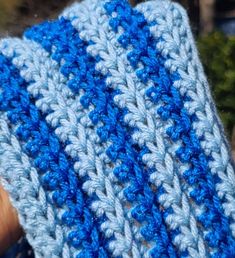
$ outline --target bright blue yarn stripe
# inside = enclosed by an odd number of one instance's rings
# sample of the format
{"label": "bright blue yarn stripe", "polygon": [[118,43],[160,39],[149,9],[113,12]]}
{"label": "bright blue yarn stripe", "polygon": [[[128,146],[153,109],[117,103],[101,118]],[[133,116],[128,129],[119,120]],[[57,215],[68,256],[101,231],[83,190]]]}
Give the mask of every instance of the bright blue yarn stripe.
{"label": "bright blue yarn stripe", "polygon": [[0,110],[6,112],[10,122],[17,125],[16,137],[22,142],[24,150],[33,160],[35,166],[42,177],[42,184],[44,188],[53,193],[51,198],[56,208],[67,206],[68,210],[62,215],[62,223],[67,226],[74,229],[67,235],[68,242],[73,248],[82,250],[77,257],[98,257],[103,258],[108,257],[105,247],[106,243],[103,240],[98,230],[98,226],[93,217],[89,208],[90,200],[84,198],[81,188],[81,183],[77,179],[75,173],[72,169],[73,165],[66,156],[57,138],[45,121],[45,118],[31,102],[30,96],[26,90],[27,84],[20,76],[18,69],[13,66],[10,60],[0,54],[0,80],[1,84],[0,99]]}
{"label": "bright blue yarn stripe", "polygon": [[[116,33],[119,25],[124,28],[124,32],[119,39],[119,43],[125,48],[131,44],[134,48],[128,55],[128,59],[135,70],[139,61],[144,64],[144,68],[137,70],[137,75],[145,84],[150,78],[155,84],[146,93],[153,103],[157,104],[160,99],[166,104],[157,110],[163,120],[171,119],[175,122],[173,127],[168,128],[167,133],[174,142],[182,138],[184,145],[175,153],[182,163],[188,162],[192,164],[193,168],[184,172],[184,178],[194,189],[191,193],[191,197],[199,204],[204,203],[207,209],[198,219],[201,223],[210,232],[205,236],[209,246],[218,248],[218,252],[214,254],[214,257],[233,257],[235,254],[235,241],[232,236],[229,227],[229,222],[223,213],[223,210],[215,189],[215,181],[218,179],[214,179],[209,171],[208,164],[209,161],[200,145],[192,126],[192,122],[197,117],[189,115],[183,106],[184,101],[177,89],[171,86],[176,79],[180,76],[176,73],[171,75],[164,67],[165,59],[157,51],[155,47],[157,42],[151,37],[149,26],[142,14],[135,10],[132,10],[127,2],[115,0],[105,5],[106,11],[110,16],[113,12],[117,12],[117,17],[110,19],[110,25]],[[155,75],[158,71],[159,75]]]}
{"label": "bright blue yarn stripe", "polygon": [[[172,245],[162,218],[163,214],[155,204],[157,201],[157,196],[148,185],[148,177],[151,172],[145,169],[141,159],[142,155],[146,152],[144,149],[140,151],[128,136],[133,131],[123,121],[126,111],[117,108],[113,100],[114,97],[118,92],[107,87],[105,83],[105,78],[95,70],[96,60],[86,53],[86,48],[88,44],[80,39],[77,32],[68,21],[62,18],[60,20],[50,23],[45,23],[39,26],[34,27],[25,33],[26,37],[39,43],[49,52],[53,51],[52,58],[60,63],[62,59],[64,63],[60,71],[66,76],[73,74],[74,78],[69,81],[68,85],[75,94],[82,88],[85,93],[81,100],[81,104],[87,109],[89,105],[93,104],[95,108],[89,115],[94,125],[101,121],[104,125],[97,130],[97,134],[103,142],[110,141],[113,143],[107,151],[108,155],[112,161],[121,160],[122,164],[115,169],[114,173],[121,182],[131,182],[130,186],[125,190],[125,195],[128,201],[136,205],[132,211],[132,215],[139,223],[147,223],[147,225],[142,227],[141,232],[147,241],[155,241],[156,245],[151,251],[153,257],[177,257]],[[67,33],[60,33],[64,31]]]}

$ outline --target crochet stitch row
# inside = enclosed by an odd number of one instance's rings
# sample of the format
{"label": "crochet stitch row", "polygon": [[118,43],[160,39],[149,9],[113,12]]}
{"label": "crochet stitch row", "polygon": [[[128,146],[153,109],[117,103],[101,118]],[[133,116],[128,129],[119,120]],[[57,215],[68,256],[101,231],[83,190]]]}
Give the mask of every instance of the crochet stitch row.
{"label": "crochet stitch row", "polygon": [[126,0],[86,0],[67,8],[57,20],[40,24],[25,31],[23,39],[9,38],[0,41],[0,174],[4,186],[10,195],[28,239],[37,257],[235,257],[235,199],[235,175],[227,144],[196,49],[185,12],[179,5],[166,0],[149,1],[132,8]]}

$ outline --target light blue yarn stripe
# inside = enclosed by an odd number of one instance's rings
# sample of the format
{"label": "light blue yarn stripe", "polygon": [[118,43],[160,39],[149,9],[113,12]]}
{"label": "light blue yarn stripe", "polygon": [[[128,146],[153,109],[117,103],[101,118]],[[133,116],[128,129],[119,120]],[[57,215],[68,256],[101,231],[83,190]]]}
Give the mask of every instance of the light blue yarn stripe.
{"label": "light blue yarn stripe", "polygon": [[47,194],[41,186],[39,177],[36,169],[32,166],[32,162],[29,158],[23,151],[20,144],[14,134],[15,128],[9,128],[6,115],[5,113],[0,112],[0,176],[2,185],[8,192],[13,205],[17,210],[20,222],[26,232],[26,236],[29,242],[34,249],[35,255],[38,257],[71,257],[71,253],[69,248],[64,240],[64,229],[58,224],[56,210],[47,200]]}
{"label": "light blue yarn stripe", "polygon": [[[112,143],[106,152],[113,162],[119,161],[119,167],[114,169],[114,173],[119,181],[128,186],[124,189],[125,198],[130,198],[131,216],[140,223],[140,232],[149,244],[151,242],[151,253],[160,257],[165,254],[175,258],[175,252],[168,234],[166,230],[166,225],[162,222],[164,214],[159,209],[152,200],[152,196],[154,196],[154,191],[150,187],[147,180],[142,181],[150,171],[145,170],[145,166],[141,160],[142,154],[129,137],[130,133],[133,129],[123,123],[123,119],[125,115],[125,110],[117,108],[113,101],[115,91],[106,86],[105,82],[106,78],[99,73],[95,72],[95,67],[96,61],[88,54],[86,54],[86,49],[88,44],[80,39],[77,32],[67,20],[63,18],[56,21],[45,23],[28,30],[25,34],[28,39],[35,41],[44,47],[51,55],[52,59],[61,64],[60,70],[63,75],[70,78],[67,84],[76,95],[81,87],[84,92],[81,103],[85,109],[94,104],[94,109],[88,114],[94,124],[103,124],[96,131],[102,141]],[[129,172],[124,181],[120,176],[120,172]],[[66,30],[66,34],[60,35],[61,30]],[[73,67],[72,72],[67,71],[69,67]],[[76,56],[76,61],[74,64],[74,56]],[[65,41],[69,46],[65,47]],[[150,232],[149,228],[155,229]],[[84,96],[88,97],[84,101]],[[125,170],[130,167],[129,171]],[[142,210],[143,214],[139,214]]]}
{"label": "light blue yarn stripe", "polygon": [[[138,18],[139,23],[134,23],[133,19],[130,14],[130,9],[126,6],[119,4],[118,5],[118,1],[113,1],[117,3],[113,4],[112,0],[109,5],[106,5],[106,9],[110,16],[112,12],[114,18],[110,20],[110,27],[111,25],[113,29],[115,32],[117,27],[119,24],[119,31],[120,29],[120,24],[124,24],[123,25],[124,31],[122,35],[119,39],[119,41],[124,47],[125,48],[129,41],[130,41],[129,45],[134,45],[139,50],[134,53],[133,55],[134,51],[128,54],[128,59],[132,58],[133,61],[136,53],[137,58],[138,56],[138,51],[140,51],[140,54],[141,58],[139,58],[138,66],[139,70],[137,71],[138,75],[140,75],[139,71],[143,72],[146,68],[146,74],[145,71],[143,76],[148,76],[148,69],[154,69],[154,60],[156,57],[156,63],[158,60],[158,56],[161,61],[162,57],[152,50],[154,49],[157,42],[151,39],[150,41],[149,33],[149,29],[148,25],[144,23],[144,19],[143,18],[138,12],[132,12],[132,16],[133,14],[137,20],[137,16]],[[231,237],[230,233],[228,229],[228,222],[227,218],[224,217],[223,212],[222,214],[220,210],[220,215],[216,218],[218,218],[218,224],[221,217],[221,222],[220,222],[223,227],[219,227],[217,223],[215,218],[214,223],[215,228],[217,227],[216,233],[214,233],[214,237],[212,237],[212,235],[214,231],[212,230],[208,230],[207,232],[206,225],[204,231],[206,235],[204,238],[208,240],[210,235],[212,240],[210,243],[212,248],[208,249],[208,253],[214,254],[214,253],[217,249],[214,247],[218,246],[218,242],[214,241],[214,244],[212,239],[216,239],[217,236],[221,238],[222,237],[226,235],[226,233],[224,234],[223,231],[220,235],[220,228],[224,228],[225,230],[224,232],[228,232],[228,238],[230,239],[227,243],[231,242],[228,246],[227,245],[228,249],[225,250],[225,254],[231,245],[233,241]],[[211,208],[210,205],[210,200],[207,196],[207,201],[201,205],[196,206],[201,208],[203,207],[207,208],[201,216],[203,219],[204,213],[205,215],[208,211],[208,220],[214,217],[210,214],[213,214],[213,207],[216,209],[218,206],[221,211],[220,204],[220,202],[218,202],[218,199],[216,194],[213,189],[214,194],[215,194],[212,200],[213,200],[214,203],[214,207],[213,204]],[[167,23],[171,23],[170,22],[171,17],[166,16],[166,15],[163,8],[158,8],[159,12],[163,17],[164,20],[167,20]],[[142,34],[145,36],[141,36],[140,37],[141,33],[140,31],[135,33],[132,27],[131,28],[132,25],[126,25],[132,23],[135,27],[135,31],[137,31],[137,24],[142,28],[144,33]],[[165,39],[168,36],[166,36],[169,31],[174,34],[174,30],[173,33],[170,26],[165,32],[161,32],[161,37]],[[155,87],[159,87],[157,82],[156,77],[152,76],[153,79],[156,83]],[[114,13],[115,4],[119,7],[115,10],[117,10],[117,14]],[[148,40],[149,48],[147,49],[145,38]],[[128,15],[125,18],[125,8],[129,10],[127,10]],[[132,41],[132,36],[134,38],[136,37],[140,40],[136,41],[136,39]],[[159,173],[155,173],[156,178],[160,176]],[[176,106],[177,104],[178,99],[179,100],[176,95],[175,96],[177,100],[175,104]],[[212,185],[210,183],[209,185],[205,187],[205,189],[209,187]],[[172,106],[173,115],[174,113],[174,107]],[[170,42],[167,43],[171,46],[168,47],[173,47],[170,43]],[[161,71],[160,69],[160,72],[165,69],[163,66]],[[158,65],[156,65],[156,70],[158,70]],[[148,56],[150,52],[153,55],[149,56]],[[159,88],[161,89],[161,84],[160,82]],[[164,110],[164,104],[161,109]],[[124,22],[122,23],[121,20],[123,18]],[[181,40],[180,36],[177,40]],[[207,177],[211,177],[210,173]],[[171,113],[172,112],[168,109],[169,113]],[[191,197],[191,191],[190,193],[189,198]],[[181,242],[182,245],[184,245],[184,242]],[[224,245],[220,245],[219,248],[220,248]],[[129,35],[131,35],[131,40],[129,37]],[[145,77],[147,82],[147,78],[149,77]],[[172,98],[172,102],[174,103],[174,101]],[[167,106],[165,106],[165,107],[167,111]],[[141,46],[144,50],[142,51]],[[156,76],[157,71],[154,75]],[[150,84],[151,82],[152,81],[148,81]],[[131,62],[134,67],[133,62]],[[186,223],[188,223],[186,218]],[[165,3],[164,1],[161,3]],[[141,60],[143,60],[143,64],[142,62]],[[167,114],[166,112],[166,116],[167,118]],[[156,53],[156,55],[154,54],[153,53]],[[152,74],[152,72],[149,73]],[[163,119],[164,121],[164,116]],[[177,122],[177,117],[176,120]],[[194,138],[195,140],[195,135]],[[202,166],[203,168],[203,163]],[[184,223],[184,218],[183,221]],[[199,227],[200,229],[200,224]]]}
{"label": "light blue yarn stripe", "polygon": [[102,6],[98,7],[100,1],[86,1],[65,11],[63,14],[64,18],[70,19],[73,25],[80,33],[80,37],[88,42],[92,41],[95,43],[88,47],[88,52],[95,57],[101,57],[101,61],[96,65],[97,69],[106,75],[110,73],[107,80],[107,84],[111,87],[120,89],[122,93],[116,96],[115,100],[118,106],[122,108],[127,107],[129,112],[126,116],[126,122],[131,126],[140,129],[132,137],[135,142],[141,147],[145,144],[152,153],[144,155],[144,160],[149,167],[154,167],[162,172],[160,177],[159,175],[152,179],[156,185],[165,187],[166,194],[162,195],[161,200],[163,207],[167,208],[172,207],[174,212],[165,219],[170,229],[178,229],[180,233],[176,237],[174,243],[181,250],[187,250],[192,257],[206,257],[206,253],[202,234],[196,223],[194,211],[198,212],[197,207],[196,208],[189,203],[188,196],[190,189],[188,188],[185,195],[181,188],[182,184],[179,176],[176,172],[178,169],[181,174],[188,166],[182,163],[180,168],[174,160],[175,150],[180,146],[180,142],[176,144],[162,142],[164,139],[160,137],[171,122],[163,124],[160,118],[154,116],[156,107],[144,96],[144,92],[151,85],[143,85],[138,79],[134,71],[129,65],[126,57],[128,52],[118,44],[117,39],[119,35],[115,35],[111,30],[108,23],[109,21]]}
{"label": "light blue yarn stripe", "polygon": [[131,226],[127,216],[127,210],[122,192],[123,188],[116,184],[116,180],[113,175],[113,167],[105,153],[108,146],[100,144],[98,137],[88,116],[90,110],[84,110],[80,103],[80,99],[83,94],[75,96],[66,85],[67,80],[63,75],[59,73],[59,67],[57,63],[49,58],[49,54],[37,43],[27,40],[8,39],[6,45],[2,50],[4,55],[11,58],[14,51],[18,54],[11,62],[21,71],[21,76],[30,83],[27,90],[33,97],[37,98],[36,105],[44,113],[48,114],[46,120],[55,130],[56,135],[65,143],[65,150],[70,157],[75,159],[79,158],[79,161],[75,163],[75,169],[82,178],[88,174],[89,178],[84,184],[84,190],[89,194],[96,193],[98,198],[93,202],[91,207],[98,217],[105,214],[107,218],[101,226],[101,229],[105,234],[108,239],[114,235],[114,239],[108,244],[114,256],[131,257],[142,257],[141,253],[147,248],[143,245],[139,247],[135,239],[136,237],[132,230],[137,231],[135,225]]}
{"label": "light blue yarn stripe", "polygon": [[[18,125],[15,135],[19,140],[24,150],[31,158],[41,178],[41,183],[46,191],[50,192],[48,200],[57,208],[58,222],[62,225],[66,227],[66,240],[69,246],[74,247],[75,251],[73,254],[78,258],[83,256],[88,257],[93,255],[106,258],[107,245],[97,228],[99,220],[95,219],[91,213],[89,206],[90,200],[87,195],[84,199],[84,194],[81,190],[82,184],[77,178],[75,173],[72,168],[73,164],[70,159],[66,156],[58,138],[55,135],[51,127],[46,124],[45,119],[45,114],[39,111],[34,104],[35,100],[30,96],[26,89],[28,85],[20,75],[19,70],[11,63],[11,59],[7,58],[1,54],[0,56],[1,70],[0,77],[1,83],[0,100],[0,109],[4,112],[6,112],[10,123]],[[11,55],[17,57],[17,53],[12,48]],[[5,40],[1,46],[4,51],[4,44],[8,43]],[[41,61],[38,56],[35,65]],[[46,71],[41,71],[42,75]]]}
{"label": "light blue yarn stripe", "polygon": [[[126,3],[124,4],[114,0],[105,6],[108,14],[113,17],[110,21],[110,25],[114,31],[122,25],[124,29],[123,35],[118,39],[125,49],[128,43],[136,48],[128,54],[128,59],[134,68],[138,65],[137,75],[145,82],[153,80],[154,85],[147,93],[154,93],[150,97],[155,104],[160,96],[165,105],[158,110],[163,120],[167,119],[170,115],[175,122],[175,126],[170,128],[167,132],[174,142],[176,139],[182,139],[184,145],[176,152],[175,159],[181,155],[182,162],[188,161],[193,166],[182,175],[188,184],[193,186],[193,190],[190,195],[199,206],[207,208],[197,219],[204,226],[205,238],[206,242],[211,247],[208,251],[208,254],[210,250],[214,258],[218,255],[234,256],[234,240],[229,229],[229,220],[223,213],[222,206],[216,192],[211,173],[208,173],[208,160],[205,156],[198,140],[192,127],[188,129],[191,125],[190,120],[194,121],[194,116],[188,117],[188,113],[182,105],[184,100],[180,95],[177,89],[172,86],[173,82],[178,79],[178,75],[174,73],[170,76],[172,83],[168,84],[167,80],[169,72],[164,66],[165,60],[155,48],[157,43],[150,35],[149,27],[144,18],[138,11],[133,11]],[[161,37],[165,39],[171,28],[170,26],[166,33],[162,32]],[[169,24],[171,18],[164,14],[164,18]],[[168,40],[169,48],[175,47]],[[183,37],[178,37],[178,41],[184,41]],[[158,70],[160,74],[160,78],[156,78]],[[187,119],[187,126],[184,126],[185,119]],[[132,18],[136,17],[137,22]],[[138,60],[134,61],[135,56]],[[182,115],[181,119],[178,114]],[[181,121],[179,125],[179,117]],[[169,50],[169,55],[172,53]],[[195,181],[199,183],[194,184]],[[164,9],[160,12],[164,12]]]}
{"label": "light blue yarn stripe", "polygon": [[[212,174],[221,180],[216,185],[217,193],[222,202],[225,214],[231,219],[231,223],[230,227],[235,238],[235,176],[234,167],[231,159],[231,155],[228,151],[228,145],[221,130],[222,130],[221,122],[216,114],[216,109],[211,96],[209,86],[199,58],[191,31],[189,25],[188,17],[184,9],[177,4],[165,1],[165,7],[166,17],[169,17],[169,20],[163,19],[159,12],[159,7],[163,7],[161,1],[156,0],[143,5],[139,5],[138,9],[142,11],[149,23],[157,22],[157,27],[152,26],[151,31],[153,36],[157,39],[161,38],[161,44],[157,44],[157,48],[167,59],[165,66],[169,71],[173,71],[177,70],[181,77],[179,81],[175,82],[174,86],[179,89],[180,93],[188,96],[192,99],[186,101],[184,105],[189,114],[196,114],[198,120],[193,122],[193,127],[198,138],[201,139],[201,146],[207,156],[213,159],[209,163],[209,167]],[[161,33],[169,31],[169,28],[175,32],[173,34],[165,33],[166,37],[162,39]],[[179,42],[179,37],[184,37],[184,41]],[[172,53],[168,56],[169,51]]]}

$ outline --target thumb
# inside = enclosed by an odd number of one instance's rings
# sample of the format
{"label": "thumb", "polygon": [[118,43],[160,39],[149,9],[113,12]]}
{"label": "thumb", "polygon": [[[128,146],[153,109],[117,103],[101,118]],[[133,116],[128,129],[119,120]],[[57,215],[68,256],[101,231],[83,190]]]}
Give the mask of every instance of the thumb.
{"label": "thumb", "polygon": [[12,206],[10,202],[9,197],[7,193],[0,184],[0,237],[0,254],[1,254],[5,251],[13,244],[19,239],[22,234],[22,230],[19,223],[18,218],[16,211]]}

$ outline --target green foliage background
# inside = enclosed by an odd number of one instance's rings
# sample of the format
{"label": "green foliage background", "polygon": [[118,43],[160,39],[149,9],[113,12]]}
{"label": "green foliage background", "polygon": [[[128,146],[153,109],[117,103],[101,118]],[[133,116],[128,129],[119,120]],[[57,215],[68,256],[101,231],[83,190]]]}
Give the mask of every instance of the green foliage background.
{"label": "green foliage background", "polygon": [[214,32],[211,34],[203,37],[199,37],[198,42],[199,51],[201,56],[202,61],[212,89],[213,96],[215,100],[218,109],[223,122],[228,133],[231,137],[232,130],[235,123],[235,37],[230,37],[226,36],[220,32]]}

